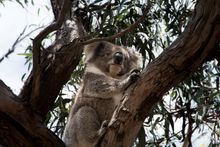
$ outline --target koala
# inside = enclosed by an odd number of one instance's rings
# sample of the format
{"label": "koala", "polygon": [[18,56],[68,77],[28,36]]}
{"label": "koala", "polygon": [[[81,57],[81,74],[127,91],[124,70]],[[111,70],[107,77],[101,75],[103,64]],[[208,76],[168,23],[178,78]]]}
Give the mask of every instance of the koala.
{"label": "koala", "polygon": [[103,133],[103,126],[107,120],[110,120],[115,109],[117,105],[119,105],[125,91],[128,87],[138,79],[141,59],[141,56],[136,52],[132,50],[129,50],[123,47],[115,45],[111,43],[102,41],[103,42],[98,42],[87,45],[84,49],[85,57],[85,61],[86,65],[82,82],[74,103],[71,109],[67,123],[64,133],[64,141],[67,147],[95,147],[98,142],[99,138]]}

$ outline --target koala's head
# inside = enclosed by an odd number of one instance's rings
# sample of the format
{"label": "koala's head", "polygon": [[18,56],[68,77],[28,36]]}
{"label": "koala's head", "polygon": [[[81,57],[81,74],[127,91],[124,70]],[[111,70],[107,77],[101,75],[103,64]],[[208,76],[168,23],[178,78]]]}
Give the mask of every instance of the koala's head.
{"label": "koala's head", "polygon": [[139,69],[140,67],[140,62],[142,58],[141,58],[140,54],[132,50],[127,49],[121,46],[118,46],[108,42],[103,41],[101,42],[96,42],[85,46],[84,51],[86,57],[85,62],[86,60],[86,68],[91,72],[99,72],[103,73],[108,76],[119,79],[123,77],[132,70],[135,69]]}

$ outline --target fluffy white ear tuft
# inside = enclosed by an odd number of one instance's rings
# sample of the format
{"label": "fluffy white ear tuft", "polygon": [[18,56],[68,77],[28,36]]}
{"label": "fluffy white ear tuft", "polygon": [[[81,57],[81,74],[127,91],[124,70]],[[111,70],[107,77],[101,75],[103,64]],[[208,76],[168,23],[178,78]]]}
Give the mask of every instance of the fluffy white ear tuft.
{"label": "fluffy white ear tuft", "polygon": [[137,51],[136,51],[134,47],[127,47],[128,52],[131,59],[133,66],[132,64],[132,68],[137,68],[137,69],[141,68],[143,62],[143,58],[141,54]]}
{"label": "fluffy white ear tuft", "polygon": [[92,57],[94,53],[92,46],[90,43],[89,45],[85,45],[84,48],[85,59],[85,63],[87,63]]}
{"label": "fluffy white ear tuft", "polygon": [[100,49],[103,49],[107,46],[112,46],[111,43],[104,41],[98,41],[100,42],[95,42],[84,46],[85,60],[86,63],[88,63],[88,61],[95,55],[93,54],[99,53]]}

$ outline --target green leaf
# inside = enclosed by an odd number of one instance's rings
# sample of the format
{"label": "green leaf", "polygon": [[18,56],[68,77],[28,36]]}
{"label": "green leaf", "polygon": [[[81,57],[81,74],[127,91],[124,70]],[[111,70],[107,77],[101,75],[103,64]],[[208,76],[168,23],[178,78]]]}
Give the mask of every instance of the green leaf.
{"label": "green leaf", "polygon": [[21,56],[32,57],[32,53],[18,53],[17,55]]}

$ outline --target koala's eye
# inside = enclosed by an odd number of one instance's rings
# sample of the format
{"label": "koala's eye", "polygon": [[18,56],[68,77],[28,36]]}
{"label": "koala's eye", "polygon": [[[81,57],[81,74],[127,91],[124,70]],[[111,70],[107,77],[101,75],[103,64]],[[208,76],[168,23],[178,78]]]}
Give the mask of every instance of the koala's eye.
{"label": "koala's eye", "polygon": [[110,56],[112,54],[109,52],[107,52],[103,55],[106,57]]}
{"label": "koala's eye", "polygon": [[98,56],[102,57],[106,57],[108,55],[104,52],[102,53],[98,53]]}

